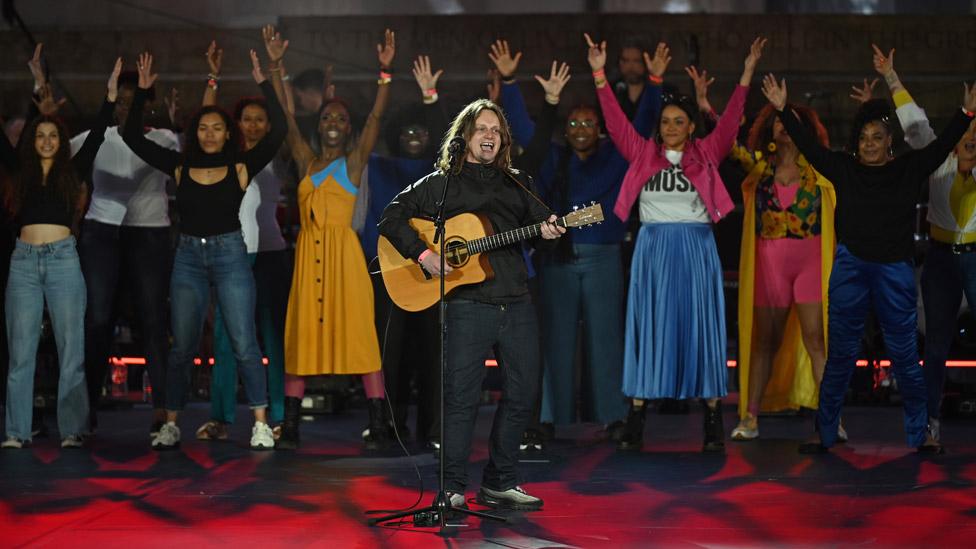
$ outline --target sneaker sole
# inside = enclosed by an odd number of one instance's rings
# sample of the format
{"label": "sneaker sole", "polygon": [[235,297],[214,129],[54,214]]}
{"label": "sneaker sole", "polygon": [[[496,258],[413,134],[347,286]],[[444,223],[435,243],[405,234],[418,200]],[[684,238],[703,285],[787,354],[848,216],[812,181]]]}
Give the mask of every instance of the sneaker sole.
{"label": "sneaker sole", "polygon": [[172,445],[152,445],[152,449],[156,451],[170,451],[179,449],[181,443],[177,442]]}
{"label": "sneaker sole", "polygon": [[493,497],[479,492],[476,499],[479,504],[496,509],[502,509],[522,511],[533,511],[540,510],[543,506],[543,501],[536,504],[529,504],[519,503]]}

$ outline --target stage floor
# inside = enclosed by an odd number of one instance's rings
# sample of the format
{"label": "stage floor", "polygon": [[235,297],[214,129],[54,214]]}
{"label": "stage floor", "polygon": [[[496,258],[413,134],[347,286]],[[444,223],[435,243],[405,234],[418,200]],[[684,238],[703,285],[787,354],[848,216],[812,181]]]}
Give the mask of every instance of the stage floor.
{"label": "stage floor", "polygon": [[[425,492],[421,504],[428,505],[436,488],[437,466],[432,456],[409,444],[417,457],[363,455],[359,434],[367,419],[363,408],[303,423],[300,452],[252,452],[246,448],[251,423],[238,420],[227,442],[197,442],[192,433],[206,418],[208,407],[194,403],[181,421],[184,439],[181,451],[160,453],[149,449],[147,408],[101,412],[99,431],[87,450],[60,450],[55,438],[37,439],[32,449],[0,451],[0,547],[101,547],[358,547],[814,547],[829,546],[896,547],[973,546],[976,529],[976,419],[946,419],[942,435],[949,451],[945,456],[921,457],[904,445],[900,407],[847,407],[844,421],[852,441],[823,456],[801,456],[796,444],[812,431],[812,415],[762,419],[762,440],[749,443],[728,442],[726,455],[700,454],[702,414],[696,405],[688,415],[648,415],[644,452],[631,454],[616,452],[596,424],[561,429],[546,454],[529,456],[520,466],[526,488],[546,501],[543,511],[507,514],[507,524],[468,518],[446,538],[429,528],[415,528],[409,523],[369,528],[365,510],[402,508],[417,500],[420,485],[414,465],[419,466]],[[481,408],[468,497],[473,499],[487,453],[485,441],[493,407]],[[734,427],[734,412],[730,401],[725,406],[726,431]],[[242,406],[238,419],[251,415]]]}

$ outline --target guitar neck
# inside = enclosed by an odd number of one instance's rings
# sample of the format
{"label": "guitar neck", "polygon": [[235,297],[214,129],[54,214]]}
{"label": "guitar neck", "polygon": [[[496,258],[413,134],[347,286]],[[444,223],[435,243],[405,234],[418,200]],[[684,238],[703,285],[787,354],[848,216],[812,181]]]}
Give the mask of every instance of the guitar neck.
{"label": "guitar neck", "polygon": [[[522,241],[540,236],[542,223],[538,223],[473,240],[467,241],[467,246],[469,253],[475,254],[489,251],[514,244]],[[561,217],[556,220],[555,224],[562,227],[566,227],[565,217]]]}

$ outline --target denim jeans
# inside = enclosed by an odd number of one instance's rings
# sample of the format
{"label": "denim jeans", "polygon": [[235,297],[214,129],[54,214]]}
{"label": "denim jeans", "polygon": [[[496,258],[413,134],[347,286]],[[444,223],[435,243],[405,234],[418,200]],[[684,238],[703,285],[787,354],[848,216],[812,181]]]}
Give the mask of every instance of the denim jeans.
{"label": "denim jeans", "polygon": [[105,378],[117,314],[119,286],[128,287],[142,336],[143,347],[150,379],[154,408],[163,408],[165,404],[165,386],[166,354],[168,350],[167,311],[168,286],[170,278],[172,249],[169,227],[137,227],[117,226],[86,219],[83,225],[79,245],[81,265],[87,284],[88,304],[85,327],[85,364],[90,404],[93,408],[97,405]]}
{"label": "denim jeans", "polygon": [[844,245],[838,245],[829,284],[828,336],[828,356],[820,389],[817,423],[822,444],[830,448],[836,441],[841,405],[858,357],[867,314],[872,308],[880,324],[886,349],[903,401],[908,446],[917,447],[922,444],[927,423],[926,410],[926,390],[922,370],[918,363],[917,340],[917,297],[913,267],[910,262],[882,263],[864,261],[851,254]]}
{"label": "denim jeans", "polygon": [[933,242],[926,256],[921,275],[921,285],[926,327],[923,370],[928,394],[927,407],[929,417],[940,418],[946,371],[946,362],[956,330],[960,304],[964,291],[971,310],[976,310],[976,253],[954,254],[949,246]]}
{"label": "denim jeans", "polygon": [[[291,260],[287,249],[249,254],[256,286],[256,321],[262,349],[268,360],[266,371],[269,403],[269,422],[280,423],[284,418],[284,354],[283,341],[288,298],[291,281]],[[236,399],[238,380],[236,364],[229,336],[225,324],[223,314],[218,307],[214,317],[214,347],[215,363],[212,370],[211,387],[211,419],[225,423],[234,423],[236,415]]]}
{"label": "denim jeans", "polygon": [[494,417],[489,443],[489,459],[483,473],[482,486],[497,490],[509,490],[518,484],[516,467],[522,434],[529,422],[538,387],[539,357],[538,327],[533,304],[529,300],[503,305],[498,305],[462,300],[451,300],[447,309],[447,357],[445,381],[445,439],[442,444],[445,473],[445,490],[464,493],[467,483],[467,466],[485,371],[484,361],[496,344],[503,376],[503,393]]}
{"label": "denim jeans", "polygon": [[585,359],[580,391],[589,396],[581,400],[593,409],[588,418],[601,423],[610,423],[623,418],[628,409],[622,390],[624,342],[624,278],[619,245],[577,244],[574,248],[574,259],[565,263],[546,261],[539,267],[540,285],[540,306],[544,369],[543,380],[541,422],[567,424],[576,422],[577,393],[575,369],[578,323],[582,318],[583,351]]}
{"label": "denim jeans", "polygon": [[255,316],[256,289],[255,284],[242,235],[239,231],[201,238],[181,234],[174,260],[170,290],[173,343],[168,362],[166,401],[166,410],[179,411],[184,407],[190,382],[194,358],[198,353],[203,327],[209,304],[211,285],[215,290],[217,305],[223,317],[236,361],[244,381],[245,390],[251,409],[267,407],[267,389],[266,376],[256,335]]}
{"label": "denim jeans", "polygon": [[5,421],[7,435],[26,441],[31,439],[31,431],[34,378],[45,300],[56,342],[59,360],[58,402],[57,409],[59,435],[63,438],[81,433],[87,420],[89,405],[84,373],[84,325],[86,302],[85,280],[82,274],[74,236],[43,245],[31,245],[18,240],[12,253],[6,296],[6,320],[10,354]]}

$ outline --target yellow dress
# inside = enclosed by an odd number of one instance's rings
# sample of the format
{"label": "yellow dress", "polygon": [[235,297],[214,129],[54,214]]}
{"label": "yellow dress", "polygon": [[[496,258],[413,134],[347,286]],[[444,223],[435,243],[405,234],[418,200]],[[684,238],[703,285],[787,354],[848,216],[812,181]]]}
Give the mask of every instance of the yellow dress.
{"label": "yellow dress", "polygon": [[[770,168],[765,160],[737,145],[731,155],[749,173],[742,184],[744,215],[740,255],[738,309],[739,351],[738,355],[739,395],[739,416],[746,417],[748,405],[750,359],[753,345],[756,219],[755,198],[756,185]],[[773,360],[770,379],[761,402],[761,411],[779,411],[803,407],[816,409],[818,402],[818,388],[814,380],[811,360],[804,347],[798,318],[794,305],[790,311],[782,343]],[[829,279],[835,249],[834,218],[836,196],[832,184],[807,164],[802,155],[799,161],[801,169],[808,169],[814,173],[822,198],[820,215],[821,233],[821,261],[822,299],[825,347],[827,336],[827,317]]]}
{"label": "yellow dress", "polygon": [[346,170],[346,158],[340,157],[320,172],[306,175],[299,184],[297,189],[301,229],[296,242],[294,273],[289,297],[285,333],[285,371],[289,374],[304,376],[326,374],[364,374],[380,370],[381,362],[378,341],[374,324],[373,292],[360,242],[351,225],[357,189],[349,180]]}

